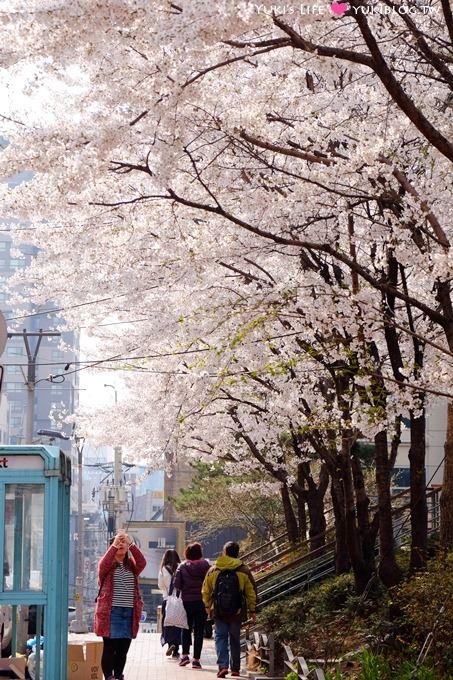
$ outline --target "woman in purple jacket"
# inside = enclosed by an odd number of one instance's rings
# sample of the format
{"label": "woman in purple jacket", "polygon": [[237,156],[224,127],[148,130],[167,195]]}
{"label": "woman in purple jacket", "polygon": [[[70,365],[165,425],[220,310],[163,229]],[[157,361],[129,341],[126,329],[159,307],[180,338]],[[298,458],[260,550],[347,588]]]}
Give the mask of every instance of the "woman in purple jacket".
{"label": "woman in purple jacket", "polygon": [[190,663],[189,650],[192,643],[192,630],[194,635],[192,669],[201,669],[200,659],[203,642],[204,628],[207,617],[201,594],[202,585],[210,564],[202,555],[202,549],[200,543],[192,543],[187,546],[184,555],[186,560],[179,565],[175,575],[174,584],[175,589],[180,592],[187,615],[189,628],[182,631],[182,655],[179,665],[184,667]]}

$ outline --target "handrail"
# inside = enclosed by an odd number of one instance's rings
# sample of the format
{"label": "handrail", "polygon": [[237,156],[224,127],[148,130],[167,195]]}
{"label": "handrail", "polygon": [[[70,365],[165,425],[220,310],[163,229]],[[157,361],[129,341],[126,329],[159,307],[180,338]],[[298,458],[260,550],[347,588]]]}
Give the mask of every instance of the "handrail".
{"label": "handrail", "polygon": [[[266,584],[288,571],[292,572],[305,563],[307,567],[307,572],[309,572],[311,567],[317,568],[324,562],[318,558],[325,556],[326,560],[330,560],[333,568],[323,573],[326,575],[334,570],[334,553],[335,541],[333,540],[313,551],[303,554],[288,562],[280,564],[273,569],[264,573],[256,578],[257,585],[260,598],[275,589],[281,593],[281,587],[286,581],[279,580],[275,585],[271,583],[267,588]],[[428,528],[431,535],[438,527],[438,520],[436,512],[439,502],[438,498],[440,489],[436,488],[428,491],[426,495],[427,499],[432,498],[438,500],[429,510],[432,516],[432,526]],[[397,518],[407,510],[410,510],[410,502],[392,509],[392,517]],[[393,496],[391,500],[404,498],[408,493],[408,489]],[[408,525],[408,532],[398,534],[398,538],[405,536],[411,531]],[[292,550],[296,549],[300,549],[301,546],[293,546]],[[290,588],[287,592],[291,592],[296,588]],[[272,601],[267,599],[266,602]]]}
{"label": "handrail", "polygon": [[[301,588],[308,587],[313,583],[322,579],[332,573],[335,568],[335,555],[334,551],[335,541],[332,541],[324,546],[299,557],[267,573],[257,580],[258,592],[260,605],[265,605],[278,598],[284,597]],[[257,680],[285,680],[281,678],[274,678],[275,666],[274,636],[254,632],[254,642],[246,641],[247,647],[246,654],[248,655],[252,646],[260,650],[256,657],[267,669],[267,676],[251,675]],[[325,680],[324,672],[318,667],[309,668],[303,657],[295,657],[288,645],[283,647],[285,654],[284,665],[287,670],[296,672],[298,680]],[[439,498],[441,487],[426,489],[426,498],[434,501],[428,509],[428,535],[439,529]],[[411,534],[411,528],[409,523],[405,529],[404,524],[408,516],[403,514],[412,508],[409,501],[400,506],[392,508],[392,518],[399,520],[401,517],[401,524],[394,522],[395,538],[399,540]],[[408,495],[409,490],[405,490],[392,497],[392,501],[403,498]],[[288,571],[287,578],[281,578],[285,571]]]}
{"label": "handrail", "polygon": [[[308,547],[310,543],[328,533],[333,527],[328,527],[321,533],[294,544],[289,542],[288,535],[288,531],[283,533],[255,548],[242,556],[242,560],[247,563],[253,562],[253,556],[258,555],[268,547],[270,552],[264,554],[269,556],[269,561],[279,561],[275,558],[283,557],[295,550],[301,550],[305,547]],[[404,489],[391,497],[392,501],[400,499],[410,494],[410,489]],[[275,552],[275,545],[279,549],[279,541],[286,541],[285,549]],[[327,516],[334,508],[331,506],[325,510],[324,515]],[[378,505],[374,504],[369,508],[369,512],[378,509]],[[436,494],[439,489],[433,489],[426,495]],[[251,570],[255,571],[252,563]]]}

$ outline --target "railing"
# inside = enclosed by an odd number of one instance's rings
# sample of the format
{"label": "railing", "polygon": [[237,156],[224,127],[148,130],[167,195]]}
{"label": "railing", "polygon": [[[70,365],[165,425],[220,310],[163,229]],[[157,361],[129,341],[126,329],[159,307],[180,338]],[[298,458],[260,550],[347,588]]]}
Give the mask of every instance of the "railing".
{"label": "railing", "polygon": [[302,657],[296,657],[288,646],[283,646],[284,657],[283,662],[284,675],[275,675],[276,669],[276,644],[273,634],[266,634],[254,632],[251,638],[247,640],[247,667],[250,680],[284,680],[284,677],[290,672],[296,673],[298,680],[325,680],[324,672],[318,667],[309,668],[306,660]]}
{"label": "railing", "polygon": [[[310,543],[318,537],[307,538],[296,543],[292,543],[289,539],[288,532],[280,534],[252,550],[242,556],[243,561],[248,564],[257,579],[266,576],[268,569],[272,568],[277,564],[284,564],[292,561],[291,555],[296,552],[300,554],[310,552]],[[331,507],[326,509],[324,513],[326,520],[327,527],[324,533],[329,539],[333,531],[333,510]]]}
{"label": "railing", "polygon": [[292,671],[297,674],[298,680],[325,680],[324,672],[318,667],[309,668],[304,658],[294,656],[291,649],[286,645],[283,647],[285,655],[284,662],[285,671],[289,672]]}
{"label": "railing", "polygon": [[[335,540],[330,540],[323,546],[314,551],[308,551],[309,541],[280,551],[270,569],[263,573],[255,573],[258,590],[259,604],[265,605],[280,597],[287,596],[297,590],[306,589],[316,582],[334,573],[335,569]],[[395,544],[399,545],[411,535],[409,490],[405,490],[392,497]],[[426,496],[428,504],[428,534],[431,535],[439,530],[439,505],[440,487],[427,490]],[[247,555],[244,560],[247,564]]]}
{"label": "railing", "polygon": [[[335,572],[334,540],[317,550],[300,555],[290,561],[282,561],[281,556],[290,551],[283,547],[285,534],[278,537],[280,549],[276,551],[276,567],[262,575],[256,574],[260,607],[280,598],[289,595],[295,591],[306,590],[313,584]],[[273,635],[254,632],[245,641],[245,651],[248,658],[252,652],[262,668],[266,670],[266,675],[249,674],[255,680],[275,680],[275,643]],[[409,489],[392,496],[392,512],[395,542],[399,544],[411,536]],[[283,647],[285,656],[283,663],[287,672],[292,671],[296,673],[299,680],[326,680],[323,671],[318,667],[309,669],[304,657],[295,657],[289,647]],[[440,518],[440,486],[426,491],[428,507],[428,534],[431,535],[439,530]],[[296,548],[291,545],[291,552]],[[244,555],[244,560],[247,561],[248,557]]]}
{"label": "railing", "polygon": [[259,678],[264,677],[269,679],[274,677],[275,671],[275,642],[274,635],[254,632],[251,637],[246,639],[246,651],[247,667],[252,676],[255,672],[255,680]]}

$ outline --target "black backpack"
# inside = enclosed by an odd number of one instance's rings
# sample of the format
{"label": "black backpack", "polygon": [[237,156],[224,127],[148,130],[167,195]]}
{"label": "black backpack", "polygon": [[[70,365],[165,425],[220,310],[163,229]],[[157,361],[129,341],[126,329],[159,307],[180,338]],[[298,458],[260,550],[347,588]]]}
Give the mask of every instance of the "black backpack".
{"label": "black backpack", "polygon": [[215,616],[230,615],[238,614],[242,607],[243,600],[238,577],[235,569],[224,569],[219,571],[215,584],[213,596]]}

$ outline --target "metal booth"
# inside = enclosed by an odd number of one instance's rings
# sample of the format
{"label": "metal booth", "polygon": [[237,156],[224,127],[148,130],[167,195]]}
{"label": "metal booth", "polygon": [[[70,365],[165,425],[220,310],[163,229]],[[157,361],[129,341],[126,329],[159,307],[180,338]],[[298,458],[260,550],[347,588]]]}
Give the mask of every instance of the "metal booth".
{"label": "metal booth", "polygon": [[[22,668],[26,663],[27,641],[35,639],[34,680],[66,680],[68,617],[68,573],[71,461],[57,446],[0,446],[0,564],[4,564],[0,587],[0,631],[2,654],[0,668]],[[16,677],[26,677],[18,673]]]}

